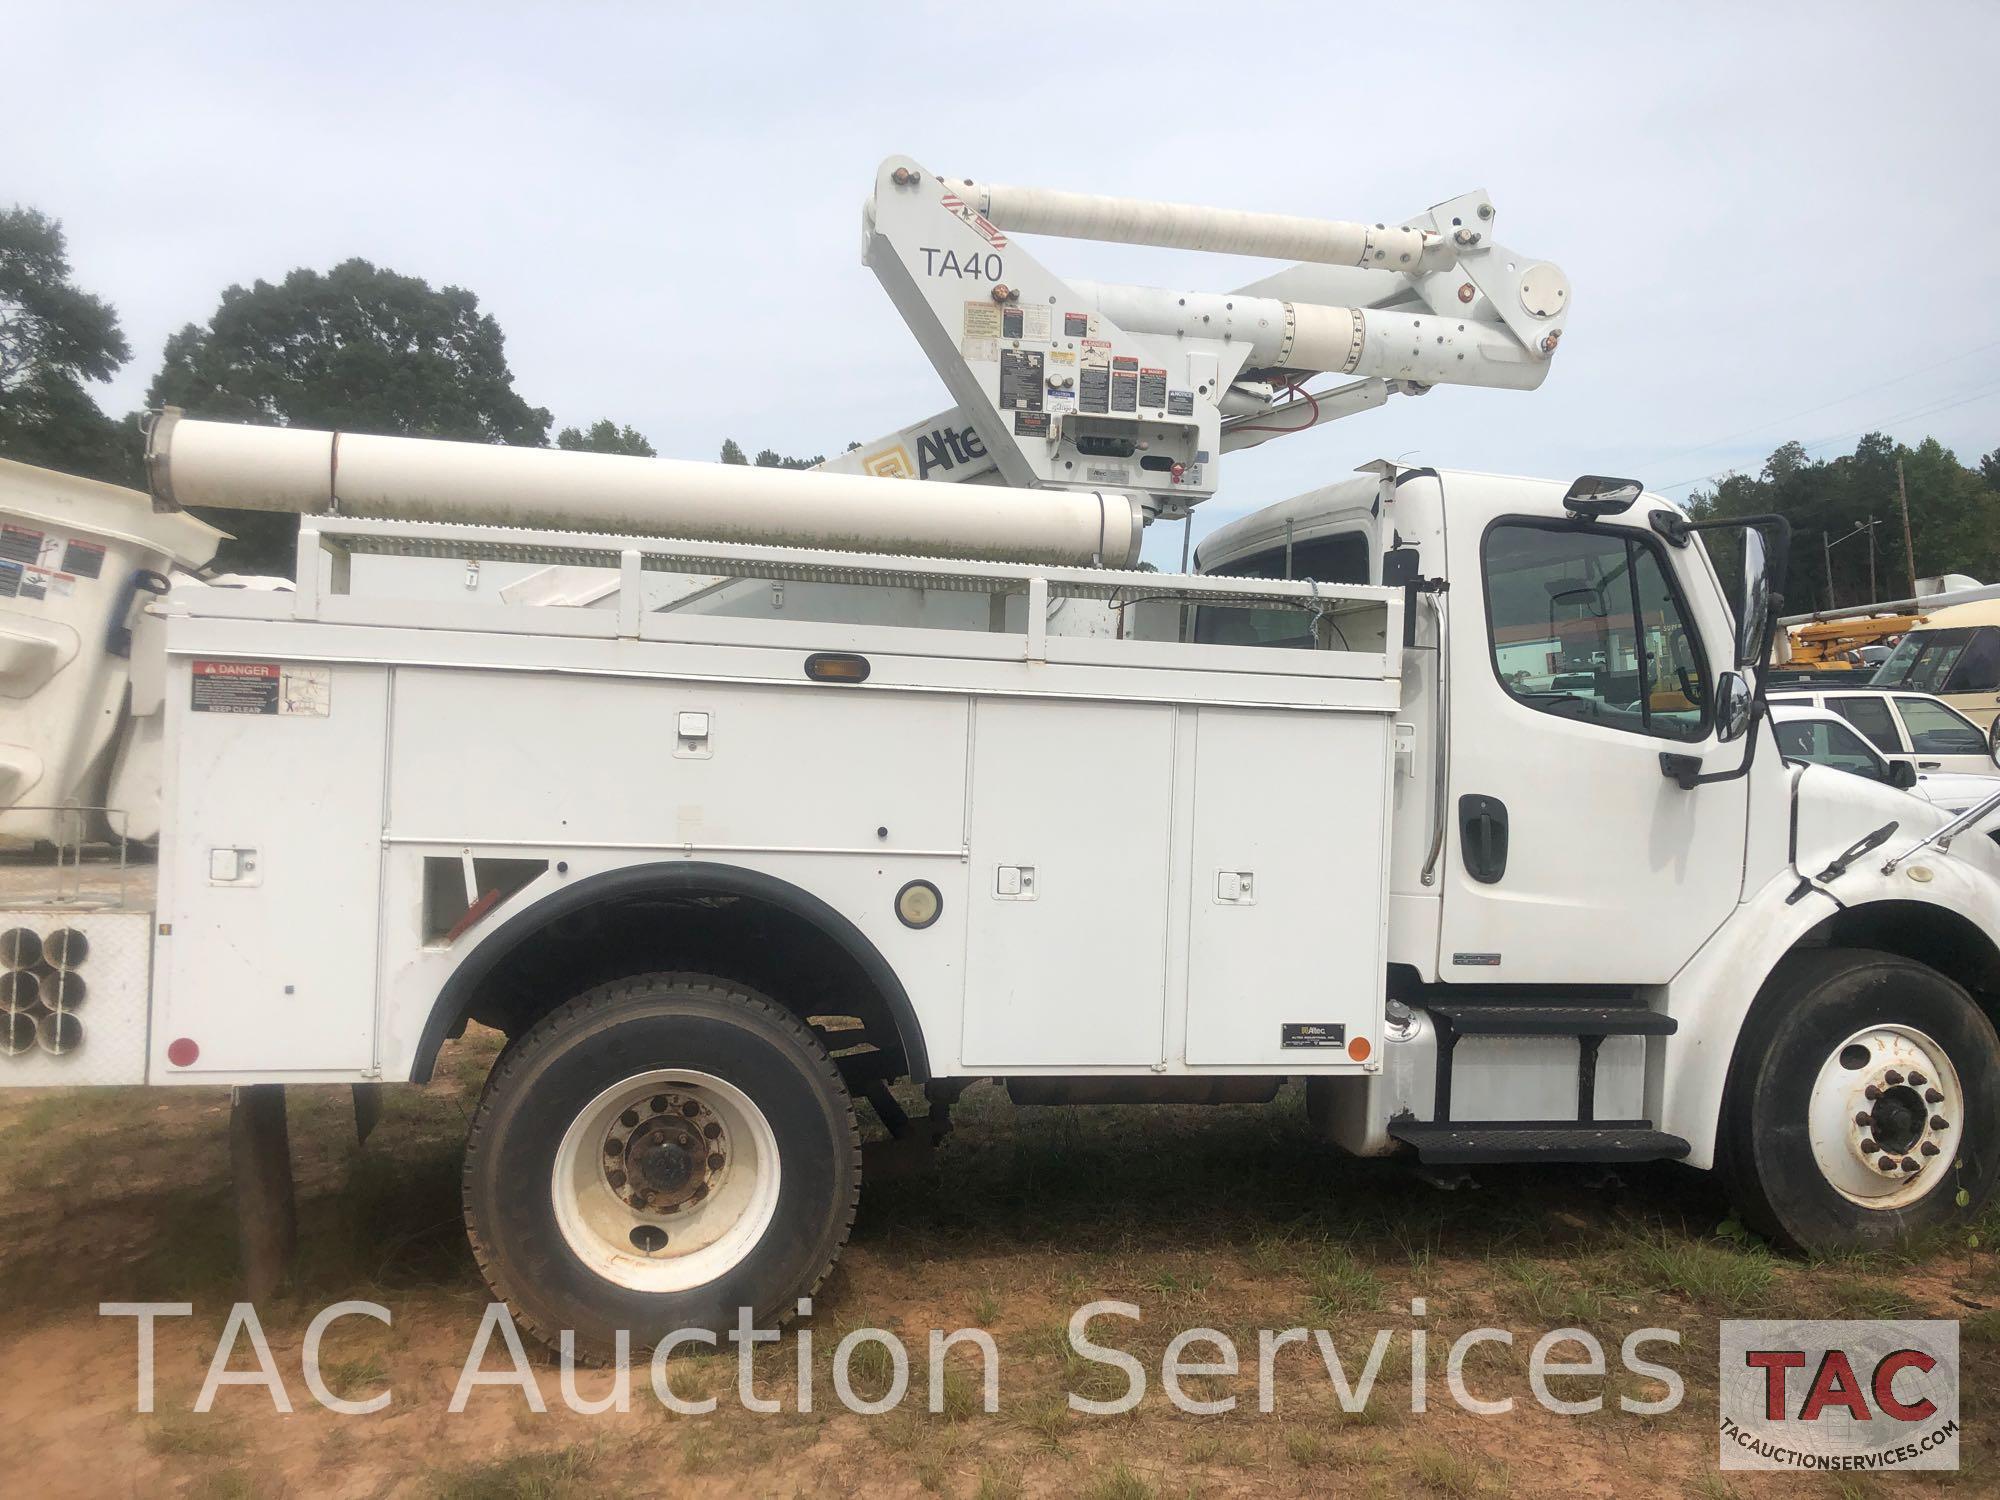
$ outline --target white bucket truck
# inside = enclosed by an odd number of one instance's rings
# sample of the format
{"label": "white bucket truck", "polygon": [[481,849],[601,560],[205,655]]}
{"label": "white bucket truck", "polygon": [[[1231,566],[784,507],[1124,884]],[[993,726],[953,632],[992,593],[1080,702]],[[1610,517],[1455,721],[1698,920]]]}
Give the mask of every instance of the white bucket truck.
{"label": "white bucket truck", "polygon": [[[1195,577],[1135,570],[1141,523],[1198,499],[1232,430],[1304,416],[1282,392],[1331,364],[1402,382],[1409,321],[1343,306],[1356,346],[1334,363],[1309,265],[1271,294],[1317,353],[1284,354],[1275,335],[1130,334],[1164,296],[1048,283],[1004,231],[1067,224],[1214,248],[1410,258],[1375,304],[1435,296],[1478,325],[1454,348],[1526,385],[1552,350],[1561,273],[1498,248],[1498,265],[1454,235],[1492,219],[1478,194],[1396,232],[1134,205],[947,186],[899,160],[883,166],[870,231],[921,199],[944,225],[880,238],[916,296],[950,249],[980,277],[940,361],[992,467],[955,486],[886,465],[808,474],[161,420],[150,453],[157,502],[301,511],[297,593],[192,589],[156,604],[166,724],[157,906],[143,915],[28,906],[1,915],[11,1083],[421,1083],[468,1020],[508,1035],[469,1132],[464,1209],[483,1271],[527,1325],[598,1355],[681,1328],[786,1316],[833,1265],[860,1200],[859,1096],[904,1140],[933,1140],[968,1081],[1000,1078],[1020,1100],[1257,1100],[1300,1078],[1318,1131],[1349,1152],[1448,1163],[1670,1159],[1721,1169],[1756,1227],[1808,1247],[1882,1245],[1983,1202],[2000,1167],[2000,847],[1897,789],[1782,760],[1760,709],[1786,530],[1776,519],[1703,527],[1633,482],[1505,478],[1385,464],[1217,532]],[[598,607],[400,598],[353,584],[383,555],[599,572]],[[909,1120],[888,1086],[922,1084],[931,1115]]]}

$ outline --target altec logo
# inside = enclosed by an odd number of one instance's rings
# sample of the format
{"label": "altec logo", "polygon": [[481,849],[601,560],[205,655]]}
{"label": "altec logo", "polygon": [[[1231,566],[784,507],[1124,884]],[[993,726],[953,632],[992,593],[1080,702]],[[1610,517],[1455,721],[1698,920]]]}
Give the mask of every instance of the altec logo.
{"label": "altec logo", "polygon": [[1723,1469],[1854,1471],[1898,1469],[1956,1470],[1959,1438],[1958,1325],[1952,1321],[1725,1321],[1721,1325],[1720,1461]]}

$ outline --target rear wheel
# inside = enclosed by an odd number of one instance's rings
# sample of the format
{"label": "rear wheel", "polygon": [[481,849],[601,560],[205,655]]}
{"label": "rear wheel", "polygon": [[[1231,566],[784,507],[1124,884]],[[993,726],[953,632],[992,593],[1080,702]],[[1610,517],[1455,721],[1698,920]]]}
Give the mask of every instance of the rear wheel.
{"label": "rear wheel", "polygon": [[1742,1031],[1724,1111],[1720,1154],[1745,1220],[1761,1232],[1812,1250],[1882,1247],[1976,1210],[1991,1192],[2000,1169],[2000,1036],[1965,990],[1938,972],[1898,956],[1855,950],[1819,950],[1790,957],[1776,974]]}
{"label": "rear wheel", "polygon": [[759,1326],[774,1326],[820,1284],[844,1244],[859,1200],[859,1140],[851,1100],[824,1048],[796,1017],[754,991],[708,975],[659,974],[599,986],[560,1008],[519,1038],[497,1063],[472,1124],[464,1170],[465,1213],[474,1249],[489,1284],[530,1331],[552,1346],[570,1329],[580,1354],[601,1361],[614,1357],[616,1331],[627,1330],[635,1360],[675,1328],[730,1329],[746,1306]]}

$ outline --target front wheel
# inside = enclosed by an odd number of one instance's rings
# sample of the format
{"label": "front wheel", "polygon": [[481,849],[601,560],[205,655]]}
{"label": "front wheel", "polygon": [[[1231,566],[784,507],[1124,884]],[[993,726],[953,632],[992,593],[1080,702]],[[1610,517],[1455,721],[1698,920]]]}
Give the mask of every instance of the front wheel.
{"label": "front wheel", "polygon": [[1978,1209],[1991,1193],[2000,1164],[2000,1040],[1992,1023],[1962,987],[1932,969],[1895,955],[1829,948],[1785,959],[1743,1029],[1724,1107],[1719,1154],[1745,1221],[1760,1232],[1810,1250],[1879,1249]]}
{"label": "front wheel", "polygon": [[731,1329],[743,1307],[765,1328],[785,1319],[822,1281],[847,1238],[860,1193],[859,1138],[850,1098],[824,1048],[796,1017],[754,991],[707,975],[657,974],[598,986],[538,1022],[500,1057],[474,1117],[464,1167],[465,1212],[473,1247],[490,1287],[542,1341],[553,1346],[568,1329],[585,1358],[613,1359],[617,1330],[627,1330],[635,1361],[673,1329]]}

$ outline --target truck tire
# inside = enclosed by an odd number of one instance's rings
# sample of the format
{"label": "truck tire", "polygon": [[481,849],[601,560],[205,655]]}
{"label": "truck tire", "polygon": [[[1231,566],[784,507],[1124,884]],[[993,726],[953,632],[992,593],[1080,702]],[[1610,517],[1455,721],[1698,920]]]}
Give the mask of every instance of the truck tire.
{"label": "truck tire", "polygon": [[512,1043],[496,1064],[471,1124],[463,1172],[464,1213],[474,1254],[493,1293],[510,1305],[522,1327],[553,1348],[568,1329],[580,1357],[603,1364],[616,1358],[616,1331],[628,1331],[632,1360],[638,1364],[673,1329],[728,1331],[746,1306],[758,1327],[774,1328],[822,1283],[848,1237],[860,1195],[860,1142],[851,1098],[822,1045],[796,1017],[753,989],[702,974],[661,973],[603,984],[559,1007]]}
{"label": "truck tire", "polygon": [[[1963,988],[1937,971],[1899,956],[1864,950],[1826,949],[1796,954],[1781,962],[1741,1032],[1724,1105],[1718,1155],[1745,1223],[1765,1236],[1813,1251],[1884,1248],[1978,1210],[1991,1192],[2000,1166],[2000,1044],[1993,1024]],[[1966,1208],[1956,1202],[1961,1188],[1970,1196]]]}

